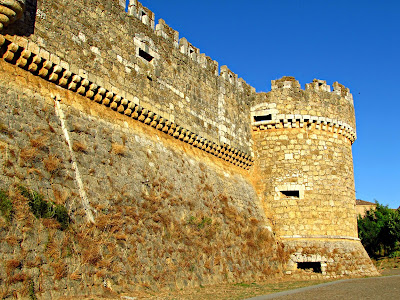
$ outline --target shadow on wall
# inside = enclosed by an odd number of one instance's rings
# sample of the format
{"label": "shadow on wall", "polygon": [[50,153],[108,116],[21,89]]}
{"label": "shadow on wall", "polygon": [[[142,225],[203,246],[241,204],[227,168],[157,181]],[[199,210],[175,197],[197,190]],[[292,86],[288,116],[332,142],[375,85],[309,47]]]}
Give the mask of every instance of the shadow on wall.
{"label": "shadow on wall", "polygon": [[37,16],[37,0],[26,0],[25,5],[25,10],[22,17],[18,20],[11,24],[5,27],[1,33],[2,34],[14,35],[23,36],[31,36],[34,32],[36,16]]}

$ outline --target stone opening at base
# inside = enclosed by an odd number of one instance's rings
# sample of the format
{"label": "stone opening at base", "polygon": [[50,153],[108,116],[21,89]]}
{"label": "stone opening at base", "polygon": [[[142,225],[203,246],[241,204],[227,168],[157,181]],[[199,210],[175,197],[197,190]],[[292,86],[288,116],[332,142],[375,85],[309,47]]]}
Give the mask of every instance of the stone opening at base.
{"label": "stone opening at base", "polygon": [[308,270],[312,270],[312,272],[317,273],[322,273],[321,262],[297,262],[297,269]]}
{"label": "stone opening at base", "polygon": [[152,61],[154,57],[145,51],[141,49],[139,49],[139,56],[146,60],[146,61],[150,62]]}

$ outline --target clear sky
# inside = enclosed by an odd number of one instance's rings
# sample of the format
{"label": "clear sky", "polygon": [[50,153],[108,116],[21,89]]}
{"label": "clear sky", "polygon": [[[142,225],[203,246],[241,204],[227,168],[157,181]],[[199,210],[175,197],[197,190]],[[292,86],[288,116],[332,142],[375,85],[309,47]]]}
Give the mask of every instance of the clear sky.
{"label": "clear sky", "polygon": [[400,81],[400,0],[324,0],[283,0],[267,1],[205,0],[199,1],[177,0],[170,1],[160,0],[141,0],[142,4],[152,10],[156,15],[156,24],[160,17],[202,52],[218,62],[220,66],[225,65],[259,91],[270,91],[270,81],[286,75],[295,77],[303,87],[315,78],[326,80],[330,86],[335,80],[349,88],[353,95],[355,104],[358,138],[353,146],[356,198],[372,202],[377,201],[392,208],[400,207],[400,99],[399,95]]}

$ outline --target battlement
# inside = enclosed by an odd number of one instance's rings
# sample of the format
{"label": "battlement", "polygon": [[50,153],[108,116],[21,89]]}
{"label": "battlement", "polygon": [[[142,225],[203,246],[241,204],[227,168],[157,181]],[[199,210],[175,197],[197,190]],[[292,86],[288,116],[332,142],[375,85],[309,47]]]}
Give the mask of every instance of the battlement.
{"label": "battlement", "polygon": [[285,76],[281,78],[276,80],[271,80],[271,88],[272,90],[279,89],[301,89],[300,83],[293,77],[291,76]]}
{"label": "battlement", "polygon": [[353,99],[353,97],[351,93],[350,92],[349,88],[347,88],[341,84],[337,82],[334,82],[333,85],[334,93],[343,97],[347,100],[353,105],[354,104]]}
{"label": "battlement", "polygon": [[331,89],[329,85],[327,85],[325,80],[322,80],[314,79],[312,83],[307,83],[305,89],[307,90],[322,91],[327,92],[331,92]]}
{"label": "battlement", "polygon": [[[200,52],[200,49],[191,44],[185,37],[179,38],[179,32],[173,29],[166,24],[165,20],[159,19],[158,24],[155,25],[155,14],[149,9],[136,0],[130,0],[128,7],[128,15],[132,16],[138,19],[156,34],[172,44],[173,48],[178,49],[183,54],[199,64],[203,68],[208,69],[216,76],[220,76],[235,87],[236,87],[242,90],[244,86],[255,92],[254,88],[250,86],[236,74],[230,70],[224,65],[219,72],[219,63],[212,59],[205,54]],[[123,1],[119,5],[124,6]]]}
{"label": "battlement", "polygon": [[[339,96],[345,99],[353,105],[353,98],[350,90],[341,84],[337,82],[333,82],[333,91],[331,91],[331,87],[327,84],[325,80],[314,79],[311,83],[305,83],[305,91],[324,92],[331,93]],[[299,82],[293,77],[289,76],[285,76],[281,78],[276,80],[271,80],[271,90],[283,89],[302,90]]]}
{"label": "battlement", "polygon": [[151,10],[146,7],[144,7],[141,3],[136,0],[131,0],[129,1],[128,10],[128,14],[138,19],[144,24],[148,26],[152,29],[154,30],[155,20],[155,15]]}

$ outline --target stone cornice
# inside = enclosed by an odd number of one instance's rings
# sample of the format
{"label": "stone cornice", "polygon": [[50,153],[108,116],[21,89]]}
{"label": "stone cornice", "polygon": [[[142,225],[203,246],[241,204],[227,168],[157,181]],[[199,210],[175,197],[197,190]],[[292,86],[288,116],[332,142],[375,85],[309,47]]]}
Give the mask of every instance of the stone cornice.
{"label": "stone cornice", "polygon": [[289,236],[281,236],[282,239],[325,239],[344,240],[349,240],[360,241],[360,239],[356,237],[345,236],[341,236],[323,235],[293,235]]}
{"label": "stone cornice", "polygon": [[274,115],[272,120],[254,121],[252,122],[252,126],[253,130],[265,130],[287,128],[302,128],[313,125],[314,123],[315,129],[340,134],[344,136],[349,139],[353,144],[356,139],[356,133],[354,129],[348,124],[344,122],[334,119],[324,117],[307,115],[279,114],[278,115]]}

